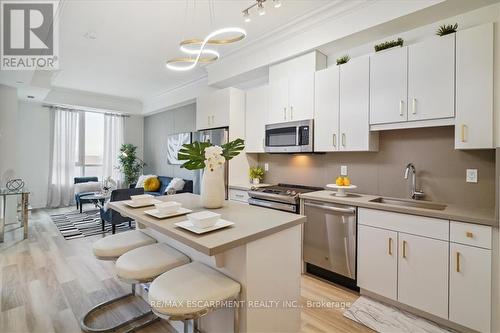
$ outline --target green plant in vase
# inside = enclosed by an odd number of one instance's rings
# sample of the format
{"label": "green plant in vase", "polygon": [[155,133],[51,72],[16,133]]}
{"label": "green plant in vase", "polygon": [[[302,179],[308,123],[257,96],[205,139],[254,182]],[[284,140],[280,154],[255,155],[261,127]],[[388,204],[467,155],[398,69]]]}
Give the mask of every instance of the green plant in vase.
{"label": "green plant in vase", "polygon": [[137,147],[131,144],[122,144],[120,150],[120,154],[118,157],[119,161],[119,165],[117,168],[124,174],[125,178],[125,183],[128,185],[134,184],[137,180],[140,174],[146,163],[136,156]]}
{"label": "green plant in vase", "polygon": [[262,181],[264,177],[264,170],[262,167],[256,166],[258,167],[251,167],[249,170],[249,174],[250,178],[252,181],[252,183],[256,185],[260,183],[260,181]]}
{"label": "green plant in vase", "polygon": [[456,32],[458,28],[458,23],[453,24],[455,25],[441,25],[438,30],[437,29],[436,35],[440,36],[444,36]]}
{"label": "green plant in vase", "polygon": [[241,153],[244,148],[244,140],[238,138],[221,146],[216,146],[208,142],[195,142],[183,145],[178,154],[178,160],[185,161],[180,167],[190,170],[197,170],[204,169],[201,186],[201,199],[202,205],[206,208],[218,208],[222,207],[225,197],[224,174],[224,163],[232,159]]}

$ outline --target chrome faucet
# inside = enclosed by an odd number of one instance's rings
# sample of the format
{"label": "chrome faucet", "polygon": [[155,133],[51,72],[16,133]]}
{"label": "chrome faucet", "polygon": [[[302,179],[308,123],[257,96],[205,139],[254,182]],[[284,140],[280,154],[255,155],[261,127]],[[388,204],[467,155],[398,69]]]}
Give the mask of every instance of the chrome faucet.
{"label": "chrome faucet", "polygon": [[410,171],[412,174],[412,183],[411,194],[411,198],[416,200],[423,197],[425,195],[422,189],[418,190],[416,188],[416,169],[413,163],[409,163],[406,167],[404,175],[404,179],[408,179]]}

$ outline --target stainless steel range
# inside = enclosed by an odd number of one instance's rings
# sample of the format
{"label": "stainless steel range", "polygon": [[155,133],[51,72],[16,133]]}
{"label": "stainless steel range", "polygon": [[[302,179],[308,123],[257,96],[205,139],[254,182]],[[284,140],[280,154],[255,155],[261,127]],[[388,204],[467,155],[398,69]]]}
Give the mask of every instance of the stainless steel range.
{"label": "stainless steel range", "polygon": [[314,191],[323,190],[323,188],[288,184],[279,184],[273,186],[258,188],[254,188],[248,192],[250,198],[248,200],[249,204],[295,213],[299,213],[299,206],[300,201],[299,196],[300,194]]}

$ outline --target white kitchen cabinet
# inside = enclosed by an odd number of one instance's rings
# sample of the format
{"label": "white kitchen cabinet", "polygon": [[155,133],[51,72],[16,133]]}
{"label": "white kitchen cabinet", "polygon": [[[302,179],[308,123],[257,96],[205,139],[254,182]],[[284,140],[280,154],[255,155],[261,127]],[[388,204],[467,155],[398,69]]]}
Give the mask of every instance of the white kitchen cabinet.
{"label": "white kitchen cabinet", "polygon": [[318,152],[338,151],[339,135],[339,91],[339,66],[333,66],[324,70],[316,72],[315,77],[315,105],[314,128],[314,150]]}
{"label": "white kitchen cabinet", "polygon": [[269,111],[267,120],[267,124],[271,124],[285,122],[288,120],[287,117],[289,113],[288,96],[288,77],[271,83],[269,83]]}
{"label": "white kitchen cabinet", "polygon": [[402,47],[376,53],[370,57],[370,124],[382,124],[402,122],[408,120],[407,85],[407,47]]}
{"label": "white kitchen cabinet", "polygon": [[494,54],[493,47],[493,22],[464,30],[459,30],[456,34],[456,107],[455,130],[455,149],[481,149],[494,147],[493,136],[493,58]]}
{"label": "white kitchen cabinet", "polygon": [[339,133],[340,135],[339,150],[344,151],[370,151],[378,149],[378,133],[370,132],[369,127],[369,57],[360,57],[352,59],[347,63],[340,66],[340,118],[339,116],[340,128]]}
{"label": "white kitchen cabinet", "polygon": [[292,121],[296,121],[312,119],[314,118],[314,102],[315,80],[315,72],[307,72],[302,74],[290,76],[288,83],[289,105],[289,115],[288,119]]}
{"label": "white kitchen cabinet", "polygon": [[491,332],[491,250],[474,247],[465,245],[450,243],[450,260],[451,264],[450,271],[449,312],[449,319],[452,321],[464,326],[482,332]]}
{"label": "white kitchen cabinet", "polygon": [[223,127],[229,127],[229,122],[231,107],[231,100],[232,96],[237,90],[233,88],[226,88],[209,93],[198,97],[196,107],[197,107],[196,114],[196,129],[198,130]]}
{"label": "white kitchen cabinet", "polygon": [[422,42],[408,46],[408,120],[411,121],[447,118],[454,117],[455,113],[455,34],[451,34],[441,37],[434,37]]}
{"label": "white kitchen cabinet", "polygon": [[314,76],[315,71],[326,67],[326,56],[316,51],[315,51],[279,64],[271,66],[269,70],[269,114],[267,122],[268,124],[284,122],[305,120],[314,118]]}
{"label": "white kitchen cabinet", "polygon": [[268,95],[269,87],[266,85],[257,88],[251,89],[246,92],[245,126],[246,128],[245,133],[245,149],[247,153],[263,153],[265,144],[265,130],[266,118],[268,114]]}
{"label": "white kitchen cabinet", "polygon": [[398,287],[398,301],[442,318],[448,318],[448,254],[449,242],[402,233],[399,233]]}
{"label": "white kitchen cabinet", "polygon": [[358,257],[357,280],[358,286],[362,288],[397,301],[397,249],[398,232],[362,225],[358,225]]}

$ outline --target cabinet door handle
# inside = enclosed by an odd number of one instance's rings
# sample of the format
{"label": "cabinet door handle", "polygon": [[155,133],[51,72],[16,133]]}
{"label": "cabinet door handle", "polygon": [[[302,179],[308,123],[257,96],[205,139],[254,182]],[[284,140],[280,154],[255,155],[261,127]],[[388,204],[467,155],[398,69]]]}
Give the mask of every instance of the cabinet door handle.
{"label": "cabinet door handle", "polygon": [[412,103],[412,114],[415,114],[413,115],[417,114],[416,106],[417,102],[417,99],[415,98],[413,98]]}
{"label": "cabinet door handle", "polygon": [[400,116],[404,116],[404,109],[403,111],[404,105],[404,101],[402,100],[400,100],[399,106]]}
{"label": "cabinet door handle", "polygon": [[472,232],[467,231],[466,233],[466,237],[469,238],[473,238],[474,236]]}
{"label": "cabinet door handle", "polygon": [[456,272],[460,273],[460,254],[457,250],[456,255]]}
{"label": "cabinet door handle", "polygon": [[283,108],[284,116],[284,120],[286,120],[286,107]]}
{"label": "cabinet door handle", "polygon": [[461,132],[460,136],[461,138],[461,142],[464,143],[466,142],[466,129],[467,125],[463,124],[461,126]]}
{"label": "cabinet door handle", "polygon": [[344,133],[342,133],[342,146],[345,147],[346,147],[346,134]]}
{"label": "cabinet door handle", "polygon": [[407,243],[404,239],[403,241],[402,246],[402,257],[405,258],[406,258],[406,247]]}
{"label": "cabinet door handle", "polygon": [[333,147],[335,147],[336,149],[337,145],[337,140],[336,135],[337,134],[333,133]]}
{"label": "cabinet door handle", "polygon": [[293,106],[290,106],[290,120],[293,120]]}
{"label": "cabinet door handle", "polygon": [[392,238],[389,238],[388,241],[388,253],[391,257],[392,255]]}
{"label": "cabinet door handle", "polygon": [[212,115],[212,127],[214,125],[215,121],[215,117],[216,116]]}
{"label": "cabinet door handle", "polygon": [[208,121],[208,125],[210,126],[210,116],[207,117]]}

